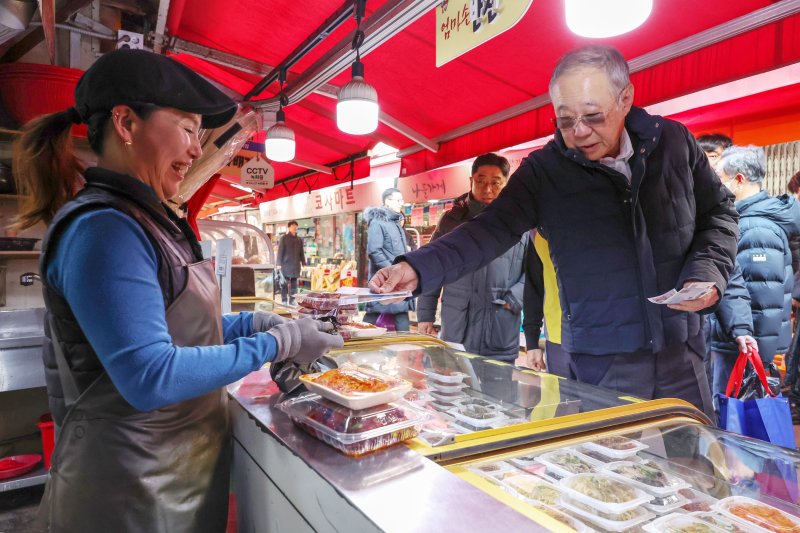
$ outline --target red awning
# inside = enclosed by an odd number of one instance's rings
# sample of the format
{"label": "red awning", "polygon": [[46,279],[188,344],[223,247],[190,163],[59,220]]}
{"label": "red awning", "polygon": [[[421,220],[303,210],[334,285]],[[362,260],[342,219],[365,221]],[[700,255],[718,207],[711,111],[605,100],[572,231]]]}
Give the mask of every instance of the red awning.
{"label": "red awning", "polygon": [[[379,140],[408,152],[403,159],[403,175],[409,175],[470,158],[480,153],[511,146],[552,133],[551,107],[529,108],[524,113],[463,133],[459,129],[545,94],[553,66],[566,51],[594,41],[577,37],[566,28],[562,0],[534,0],[526,15],[510,30],[440,67],[435,67],[435,14],[433,9],[363,58],[367,81],[377,89],[382,111],[405,125],[405,134],[382,124],[374,135],[360,137],[343,134],[335,126],[335,100],[315,93],[286,108],[287,122],[296,131],[298,159],[324,165],[371,148]],[[245,0],[208,0],[193,2],[190,10],[184,0],[172,0],[168,28],[173,36],[270,66],[277,65],[343,4],[341,0],[279,0],[253,3]],[[800,61],[800,15],[792,15],[747,31],[739,30],[722,39],[706,41],[670,60],[656,59],[632,76],[638,106],[651,104]],[[745,24],[764,19],[763,9],[780,7],[781,2],[766,0],[708,0],[700,4],[695,0],[656,1],[650,18],[640,27],[626,35],[598,41],[616,46],[631,61],[746,15]],[[240,94],[249,91],[261,77],[182,53],[177,59]],[[351,18],[289,70],[290,79],[300,74],[351,33],[356,25]],[[416,142],[407,137],[408,129],[425,138],[441,141],[437,153],[426,149],[412,153]],[[293,164],[276,164],[277,181],[305,171]],[[369,0],[366,18],[389,3],[381,0]],[[349,68],[329,81],[340,88],[350,77]],[[275,82],[257,98],[272,97],[278,89]]]}

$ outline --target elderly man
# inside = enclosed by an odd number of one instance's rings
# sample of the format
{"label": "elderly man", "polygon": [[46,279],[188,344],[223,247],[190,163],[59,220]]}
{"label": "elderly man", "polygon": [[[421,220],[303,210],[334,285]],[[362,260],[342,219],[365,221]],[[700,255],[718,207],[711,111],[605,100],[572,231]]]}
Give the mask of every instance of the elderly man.
{"label": "elderly man", "polygon": [[[555,140],[526,157],[498,198],[477,217],[429,245],[396,260],[394,265],[378,272],[370,283],[373,290],[384,292],[397,289],[431,290],[481,267],[515,244],[528,229],[536,225],[551,244],[550,254],[557,272],[562,309],[562,345],[570,357],[569,368],[573,378],[643,398],[679,397],[713,415],[708,383],[701,357],[704,349],[700,312],[709,312],[726,288],[736,252],[737,215],[729,195],[690,133],[681,125],[632,106],[634,91],[626,62],[616,49],[602,45],[577,49],[562,58],[552,74],[549,91],[556,114]],[[713,283],[714,287],[699,298],[670,307],[653,304],[646,299],[695,281]]]}
{"label": "elderly man", "polygon": [[[528,238],[526,234],[519,242],[487,265],[445,286],[443,292],[438,288],[419,297],[417,313],[419,333],[433,334],[433,324],[441,291],[442,306],[441,319],[442,328],[441,339],[463,345],[467,351],[501,360],[514,361],[519,355],[519,336],[524,284],[523,263]],[[469,192],[455,199],[454,206],[443,215],[431,239],[436,240],[478,214],[492,202],[506,185],[510,171],[510,165],[507,159],[494,153],[486,153],[477,157],[472,165]]]}
{"label": "elderly man", "polygon": [[[736,197],[735,207],[739,213],[739,238],[737,258],[751,300],[753,332],[760,355],[765,364],[771,363],[775,355],[788,351],[791,338],[791,294],[793,283],[792,262],[789,239],[800,232],[800,205],[794,197],[787,195],[773,197],[761,188],[766,172],[766,158],[762,148],[754,146],[741,147],[733,146],[724,151],[717,165],[717,170],[724,184]],[[738,353],[714,349],[711,356],[714,369],[713,389],[714,393],[724,393],[729,376]]]}

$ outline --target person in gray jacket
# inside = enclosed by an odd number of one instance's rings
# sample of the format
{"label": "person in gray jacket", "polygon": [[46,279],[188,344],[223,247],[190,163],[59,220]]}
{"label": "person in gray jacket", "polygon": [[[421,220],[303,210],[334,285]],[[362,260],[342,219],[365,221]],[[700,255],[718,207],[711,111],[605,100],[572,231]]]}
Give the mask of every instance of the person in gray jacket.
{"label": "person in gray jacket", "polygon": [[[441,338],[446,341],[462,344],[467,351],[494,358],[512,361],[518,357],[520,346],[520,327],[524,285],[524,261],[526,247],[529,239],[526,233],[520,241],[487,265],[439,289],[421,295],[418,299],[418,310],[419,332],[426,334],[434,334],[433,325],[440,295],[442,302],[441,322],[442,326]],[[494,200],[507,183],[510,171],[508,159],[488,152],[476,158],[472,166],[471,191],[455,199],[453,208],[443,215],[431,239],[436,240],[477,215]]]}
{"label": "person in gray jacket", "polygon": [[[404,218],[402,211],[404,200],[401,192],[395,188],[388,188],[382,194],[382,206],[369,208],[364,211],[364,220],[368,224],[367,247],[367,253],[369,260],[369,273],[371,278],[379,269],[391,265],[396,257],[411,250],[407,240],[407,235],[403,228]],[[409,331],[410,324],[408,311],[413,309],[413,300],[409,299],[404,301],[388,304],[370,303],[366,304],[365,322],[375,324],[381,314],[393,315],[396,331]]]}
{"label": "person in gray jacket", "polygon": [[[766,158],[762,148],[754,146],[732,146],[724,151],[717,166],[721,181],[736,197],[735,207],[739,213],[739,238],[736,262],[740,265],[745,283],[750,295],[754,333],[760,355],[765,364],[771,363],[775,355],[788,351],[791,336],[790,313],[793,282],[792,261],[788,240],[800,231],[800,205],[793,197],[786,195],[772,197],[761,187],[766,174]],[[715,389],[727,381],[736,358],[731,356],[718,356],[713,359]]]}
{"label": "person in gray jacket", "polygon": [[288,223],[288,232],[280,239],[278,251],[277,264],[281,270],[286,282],[282,284],[281,289],[282,302],[294,305],[294,295],[297,290],[298,279],[300,275],[302,266],[305,262],[303,241],[297,234],[298,223],[293,220]]}

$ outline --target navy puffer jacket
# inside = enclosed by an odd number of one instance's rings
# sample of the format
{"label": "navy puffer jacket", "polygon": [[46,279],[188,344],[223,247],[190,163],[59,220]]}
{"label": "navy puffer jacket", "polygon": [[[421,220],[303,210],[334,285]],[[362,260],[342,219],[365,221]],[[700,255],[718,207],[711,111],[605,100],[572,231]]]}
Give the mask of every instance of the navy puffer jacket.
{"label": "navy puffer jacket", "polygon": [[760,356],[766,361],[771,361],[775,354],[785,353],[791,341],[791,326],[790,322],[791,296],[793,286],[792,259],[788,238],[800,232],[800,205],[793,197],[786,195],[771,197],[765,190],[735,203],[740,216],[739,222],[740,232],[737,259],[742,269],[744,279],[752,301],[754,336],[758,343]]}
{"label": "navy puffer jacket", "polygon": [[528,155],[498,197],[481,214],[441,238],[398,260],[406,260],[419,274],[418,292],[427,292],[458,279],[487,264],[520,241],[525,232],[535,226],[551,244],[550,253],[557,273],[562,307],[562,344],[567,352],[600,355],[628,353],[643,349],[658,351],[669,345],[689,342],[698,355],[705,350],[700,316],[652,304],[646,299],[683,286],[688,280],[711,281],[722,295],[733,267],[738,233],[737,216],[730,193],[723,186],[694,139],[683,125],[633,107],[624,122],[635,151],[629,162],[633,174],[630,183],[624,175],[597,162],[587,160],[578,150],[566,148],[559,131],[545,147]]}

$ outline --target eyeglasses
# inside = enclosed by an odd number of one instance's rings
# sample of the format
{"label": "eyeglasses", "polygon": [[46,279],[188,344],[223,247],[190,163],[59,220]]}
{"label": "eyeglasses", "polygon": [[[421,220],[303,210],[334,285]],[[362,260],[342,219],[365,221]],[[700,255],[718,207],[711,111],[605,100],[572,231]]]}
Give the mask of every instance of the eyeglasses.
{"label": "eyeglasses", "polygon": [[583,122],[587,127],[599,126],[605,123],[607,117],[605,112],[597,112],[588,114],[580,115],[576,117],[565,116],[552,118],[551,120],[555,127],[561,130],[570,130],[576,128],[579,122]]}

